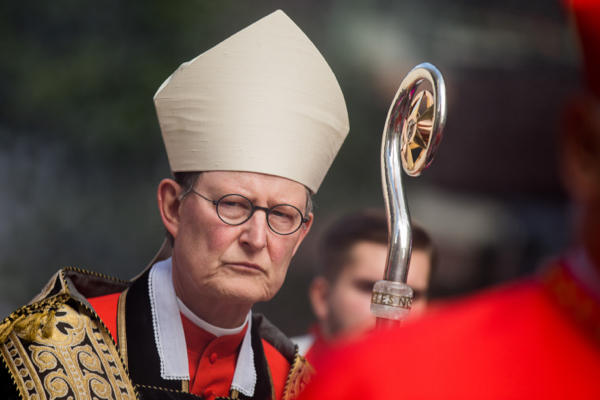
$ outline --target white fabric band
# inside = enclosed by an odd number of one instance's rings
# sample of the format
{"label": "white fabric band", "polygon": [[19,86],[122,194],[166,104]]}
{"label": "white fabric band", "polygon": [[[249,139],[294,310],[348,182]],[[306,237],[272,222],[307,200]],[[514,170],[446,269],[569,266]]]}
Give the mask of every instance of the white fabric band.
{"label": "white fabric band", "polygon": [[166,380],[189,380],[189,370],[185,338],[175,292],[172,281],[172,269],[171,258],[154,265],[149,274],[149,289],[155,340],[161,364],[161,377]]}
{"label": "white fabric band", "polygon": [[155,264],[152,268],[149,275],[149,292],[156,345],[161,363],[161,378],[168,380],[190,380],[186,342],[180,315],[180,311],[195,324],[218,337],[221,336],[239,333],[247,323],[248,327],[241,346],[231,387],[249,397],[254,395],[257,377],[254,361],[254,354],[251,343],[251,331],[252,325],[251,311],[247,316],[246,321],[241,327],[233,329],[225,329],[213,326],[202,320],[194,314],[177,298],[172,282],[172,258]]}
{"label": "white fabric band", "polygon": [[234,335],[240,333],[244,328],[248,322],[251,317],[251,312],[249,312],[243,324],[239,327],[230,329],[222,328],[213,325],[203,320],[197,316],[177,297],[178,306],[181,313],[197,326],[206,331],[218,337],[230,335]]}

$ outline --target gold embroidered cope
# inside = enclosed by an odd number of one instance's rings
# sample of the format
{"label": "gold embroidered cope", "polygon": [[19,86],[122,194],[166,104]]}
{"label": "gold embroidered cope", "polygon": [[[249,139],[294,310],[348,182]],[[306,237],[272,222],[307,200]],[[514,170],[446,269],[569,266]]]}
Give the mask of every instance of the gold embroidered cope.
{"label": "gold embroidered cope", "polygon": [[61,304],[52,321],[51,334],[46,338],[39,330],[32,342],[25,341],[26,334],[15,330],[10,333],[6,341],[0,345],[0,351],[15,380],[23,399],[40,400],[68,399],[79,400],[133,400],[137,397],[115,346],[105,327],[90,318],[84,306],[74,302]]}
{"label": "gold embroidered cope", "polygon": [[[128,374],[126,365],[107,329],[95,313],[72,295],[67,284],[66,273],[76,273],[117,281],[111,278],[67,267],[55,274],[39,295],[28,305],[16,311],[0,323],[0,358],[12,377],[23,400],[138,400],[138,394]],[[283,400],[295,400],[310,381],[315,369],[298,352],[297,348],[284,390]],[[125,342],[124,319],[125,292],[119,299],[119,342]],[[58,284],[60,288],[58,295],[49,295]],[[240,394],[232,390],[231,399],[237,398]],[[186,392],[186,380],[182,384],[182,392]],[[126,360],[127,352],[121,348],[122,355]],[[275,388],[271,380],[271,390]]]}

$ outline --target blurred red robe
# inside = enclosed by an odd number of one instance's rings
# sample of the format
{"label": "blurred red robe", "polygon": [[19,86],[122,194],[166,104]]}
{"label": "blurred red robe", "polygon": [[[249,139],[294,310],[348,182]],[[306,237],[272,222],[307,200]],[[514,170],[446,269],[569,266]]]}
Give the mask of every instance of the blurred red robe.
{"label": "blurred red robe", "polygon": [[300,399],[386,399],[397,398],[420,399],[519,399],[600,398],[600,302],[579,283],[564,264],[557,264],[541,279],[523,281],[480,294],[400,329],[372,336],[329,357]]}

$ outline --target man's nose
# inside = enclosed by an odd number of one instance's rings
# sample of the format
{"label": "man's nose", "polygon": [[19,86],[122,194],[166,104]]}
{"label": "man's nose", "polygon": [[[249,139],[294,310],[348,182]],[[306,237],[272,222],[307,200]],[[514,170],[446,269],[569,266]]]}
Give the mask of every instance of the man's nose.
{"label": "man's nose", "polygon": [[270,229],[267,222],[266,211],[261,209],[257,209],[246,223],[243,224],[244,229],[240,237],[240,240],[253,248],[253,249],[258,250],[262,249],[266,244],[267,231]]}

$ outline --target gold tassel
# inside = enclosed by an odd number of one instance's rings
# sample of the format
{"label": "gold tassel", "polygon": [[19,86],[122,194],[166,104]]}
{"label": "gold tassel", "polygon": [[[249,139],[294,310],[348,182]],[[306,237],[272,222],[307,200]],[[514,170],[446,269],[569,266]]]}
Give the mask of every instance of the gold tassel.
{"label": "gold tassel", "polygon": [[[35,340],[39,331],[42,338],[49,338],[52,334],[53,329],[56,323],[56,319],[55,315],[58,308],[68,300],[68,295],[60,295],[31,308],[17,311],[10,318],[15,318],[11,321],[7,321],[0,325],[0,344],[4,343],[12,331],[18,334],[23,339],[31,342]],[[19,312],[30,313],[28,314],[23,314],[17,317],[15,316]]]}
{"label": "gold tassel", "polygon": [[30,342],[34,341],[40,328],[44,316],[44,312],[38,312],[27,316],[14,325],[14,331],[19,334],[25,340]]}
{"label": "gold tassel", "polygon": [[48,338],[52,335],[52,331],[55,325],[55,315],[56,311],[52,309],[48,315],[47,314],[46,321],[43,328],[42,329],[42,337],[47,339]]}
{"label": "gold tassel", "polygon": [[2,328],[0,328],[0,343],[5,343],[8,337],[12,331],[15,324],[19,322],[26,317],[22,315],[14,320],[6,322]]}

